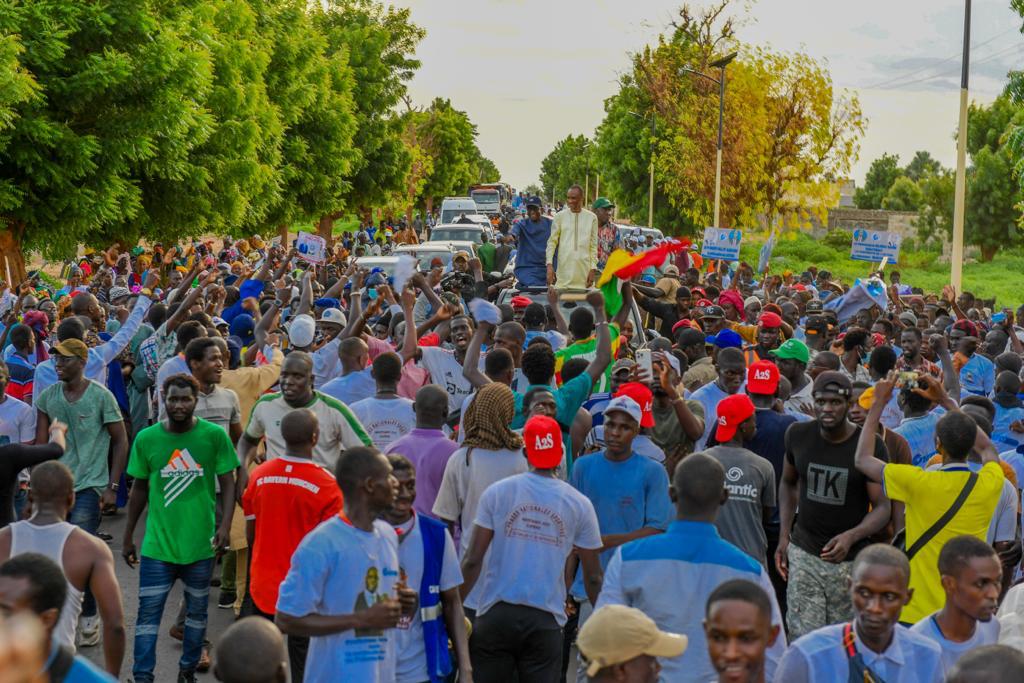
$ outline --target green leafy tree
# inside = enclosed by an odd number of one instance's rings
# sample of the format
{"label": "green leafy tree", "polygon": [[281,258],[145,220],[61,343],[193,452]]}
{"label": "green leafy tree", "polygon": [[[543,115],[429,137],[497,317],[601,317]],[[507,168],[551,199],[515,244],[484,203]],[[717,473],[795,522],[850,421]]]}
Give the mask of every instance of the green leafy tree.
{"label": "green leafy tree", "polygon": [[543,193],[542,188],[538,184],[534,183],[530,183],[524,188],[521,191],[525,197],[529,197],[534,196],[540,197]]}
{"label": "green leafy tree", "polygon": [[426,110],[418,114],[426,153],[432,158],[432,171],[427,177],[421,193],[428,212],[446,196],[464,195],[471,183],[478,182],[479,162],[480,156],[475,144],[476,128],[465,112],[455,109],[448,99],[436,98]]}
{"label": "green leafy tree", "polygon": [[854,195],[854,204],[861,209],[882,209],[882,202],[895,182],[903,173],[899,166],[899,156],[887,154],[873,161],[866,175],[864,186],[857,189]]}
{"label": "green leafy tree", "polygon": [[942,172],[943,169],[941,164],[931,156],[930,152],[921,150],[917,152],[914,157],[904,170],[904,175],[915,182],[919,182],[925,178],[937,175]]}
{"label": "green leafy tree", "polygon": [[[207,103],[214,86],[212,51],[191,40],[192,16],[157,16],[151,4],[130,0],[111,0],[101,3],[57,1],[6,3],[0,8],[0,33],[3,37],[4,76],[0,77],[3,129],[0,133],[1,210],[6,229],[0,236],[0,249],[6,254],[15,278],[24,277],[23,250],[38,249],[51,259],[69,256],[80,243],[139,233],[147,226],[166,228],[153,186],[192,177],[198,187],[209,168],[197,169],[192,157],[209,142],[217,127],[216,110]],[[173,195],[162,199],[177,202],[183,198]]]}
{"label": "green leafy tree", "polygon": [[949,170],[943,170],[939,173],[925,178],[919,183],[922,196],[918,218],[914,221],[919,233],[925,240],[935,239],[939,240],[946,239],[952,234],[952,220],[954,208],[955,186],[955,174]]}
{"label": "green leafy tree", "polygon": [[984,262],[991,261],[1000,248],[1021,245],[1021,232],[1016,223],[1019,216],[1018,205],[1021,199],[1020,189],[1013,175],[1012,160],[1006,150],[993,151],[987,145],[973,155],[965,211],[965,242],[979,247]]}
{"label": "green leafy tree", "polygon": [[359,156],[353,161],[350,187],[337,211],[352,209],[368,217],[371,207],[384,203],[393,193],[403,191],[412,158],[402,139],[403,125],[393,111],[406,96],[408,83],[421,63],[414,58],[415,48],[426,33],[412,22],[409,10],[387,7],[374,0],[329,0],[325,3],[311,3],[310,10],[314,22],[326,36],[329,54],[345,52],[355,77],[353,94],[357,127],[352,144]]}
{"label": "green leafy tree", "polygon": [[474,182],[488,183],[500,181],[501,177],[499,169],[493,161],[483,156],[479,149],[474,145],[474,157],[472,161],[473,169],[471,173]]}
{"label": "green leafy tree", "polygon": [[900,176],[893,184],[881,203],[881,208],[888,210],[912,212],[919,209],[923,200],[923,193],[917,182],[908,177]]}
{"label": "green leafy tree", "polygon": [[596,168],[592,162],[593,144],[584,135],[570,136],[558,142],[541,164],[540,182],[544,190],[544,197],[550,200],[563,201],[568,190],[574,184],[584,185],[588,171]]}

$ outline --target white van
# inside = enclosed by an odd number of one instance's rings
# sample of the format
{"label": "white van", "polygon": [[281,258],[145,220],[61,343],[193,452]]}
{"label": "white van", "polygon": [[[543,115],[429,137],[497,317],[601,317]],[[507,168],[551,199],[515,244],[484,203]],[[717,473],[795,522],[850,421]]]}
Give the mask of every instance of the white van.
{"label": "white van", "polygon": [[447,197],[442,201],[440,219],[437,224],[449,224],[454,222],[456,218],[463,214],[474,214],[478,213],[478,209],[477,205],[473,199],[469,197]]}

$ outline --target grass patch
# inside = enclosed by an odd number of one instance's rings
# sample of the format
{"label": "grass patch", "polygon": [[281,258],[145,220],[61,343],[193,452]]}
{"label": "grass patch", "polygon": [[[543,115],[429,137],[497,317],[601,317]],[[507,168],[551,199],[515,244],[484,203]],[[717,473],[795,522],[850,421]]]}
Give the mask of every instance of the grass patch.
{"label": "grass patch", "polygon": [[[804,233],[786,234],[779,237],[770,262],[770,272],[778,274],[787,269],[799,273],[811,265],[830,271],[846,283],[852,283],[857,277],[865,277],[873,266],[866,262],[854,261],[849,258],[850,236],[844,231],[834,231],[819,241]],[[963,269],[964,288],[983,298],[995,297],[999,306],[1014,307],[1024,301],[1024,291],[1018,279],[1024,270],[1024,252],[1017,250],[1005,250],[988,263],[965,263]],[[939,262],[940,252],[915,249],[903,249],[897,266],[905,283],[937,294],[950,279],[950,264]],[[746,234],[741,250],[741,258],[756,267],[766,235]]]}

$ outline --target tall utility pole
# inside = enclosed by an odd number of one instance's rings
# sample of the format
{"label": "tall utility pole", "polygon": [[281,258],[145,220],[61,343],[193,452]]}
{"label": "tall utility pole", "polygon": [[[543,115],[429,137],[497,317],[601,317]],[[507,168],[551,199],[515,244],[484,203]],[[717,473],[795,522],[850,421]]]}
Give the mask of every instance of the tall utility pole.
{"label": "tall utility pole", "polygon": [[682,67],[683,71],[699,76],[717,84],[719,88],[719,114],[717,138],[714,213],[714,227],[720,227],[721,166],[722,168],[723,134],[724,104],[726,82],[725,67],[735,59],[738,53],[734,52],[708,64],[719,69],[719,79],[686,67]]}
{"label": "tall utility pole", "polygon": [[966,146],[968,119],[968,93],[971,9],[971,0],[965,0],[965,11],[960,101],[957,147],[957,165],[955,181],[955,199],[953,223],[953,238],[951,254],[951,284],[956,292],[962,292],[962,278],[965,200],[966,170]]}

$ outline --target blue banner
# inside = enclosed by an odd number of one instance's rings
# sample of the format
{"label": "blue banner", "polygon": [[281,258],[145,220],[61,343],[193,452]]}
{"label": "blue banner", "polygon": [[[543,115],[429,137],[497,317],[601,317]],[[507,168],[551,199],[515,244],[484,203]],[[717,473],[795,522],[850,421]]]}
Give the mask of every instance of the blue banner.
{"label": "blue banner", "polygon": [[742,237],[742,231],[735,229],[723,229],[710,227],[705,229],[704,237],[700,254],[706,259],[733,261],[739,260],[740,248]]}

